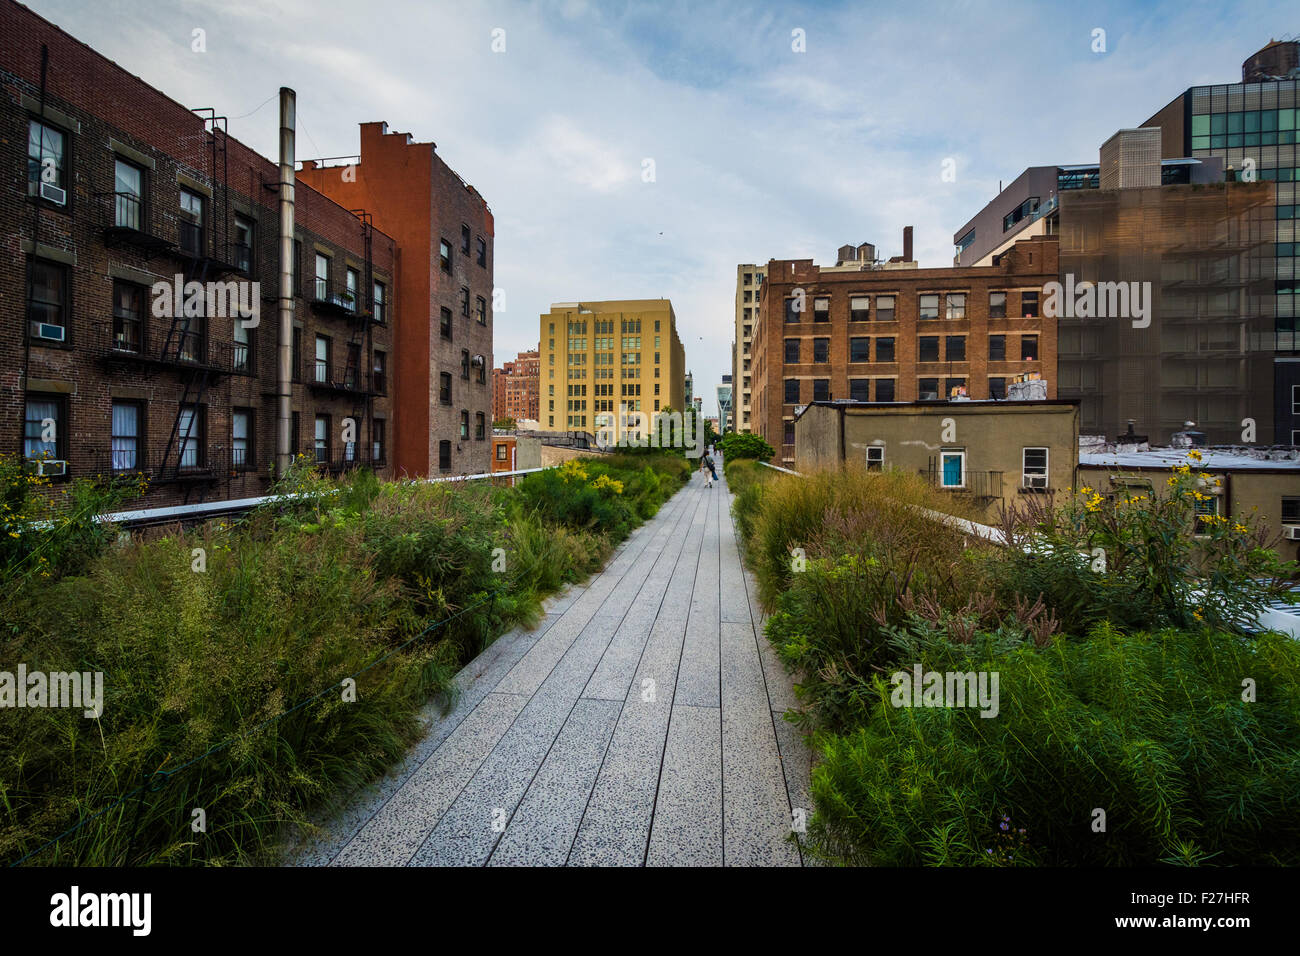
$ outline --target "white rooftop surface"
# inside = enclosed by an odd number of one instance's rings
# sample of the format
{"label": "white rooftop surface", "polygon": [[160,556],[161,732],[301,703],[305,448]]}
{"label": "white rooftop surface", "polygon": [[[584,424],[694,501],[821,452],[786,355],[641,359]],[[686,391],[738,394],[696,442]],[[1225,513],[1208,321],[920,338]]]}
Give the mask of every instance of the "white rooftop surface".
{"label": "white rooftop surface", "polygon": [[1282,459],[1271,459],[1253,456],[1242,451],[1199,448],[1202,458],[1198,464],[1188,457],[1189,448],[1157,448],[1149,451],[1097,452],[1080,451],[1079,466],[1158,469],[1195,463],[1199,470],[1209,471],[1220,470],[1293,469],[1300,478],[1300,458]]}

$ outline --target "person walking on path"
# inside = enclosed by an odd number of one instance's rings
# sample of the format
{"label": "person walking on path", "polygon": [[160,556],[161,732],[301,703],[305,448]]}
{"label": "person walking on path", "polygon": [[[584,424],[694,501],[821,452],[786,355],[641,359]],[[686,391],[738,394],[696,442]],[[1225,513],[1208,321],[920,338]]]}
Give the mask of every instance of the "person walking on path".
{"label": "person walking on path", "polygon": [[714,481],[718,480],[715,463],[711,455],[707,454],[702,458],[701,465],[702,470],[707,469],[709,474],[706,483],[706,487],[712,487]]}

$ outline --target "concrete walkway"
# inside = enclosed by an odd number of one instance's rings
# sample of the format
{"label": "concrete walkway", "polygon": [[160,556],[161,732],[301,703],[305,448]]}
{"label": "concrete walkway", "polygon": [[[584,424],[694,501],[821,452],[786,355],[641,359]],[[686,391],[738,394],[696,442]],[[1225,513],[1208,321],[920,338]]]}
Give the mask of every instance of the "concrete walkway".
{"label": "concrete walkway", "polygon": [[809,753],[783,712],[795,704],[789,680],[763,636],[753,583],[740,561],[725,480],[709,489],[697,471],[688,485],[616,550],[604,571],[548,602],[544,619],[535,630],[506,633],[461,672],[459,702],[446,716],[427,710],[428,733],[397,770],[358,796],[314,838],[290,855],[295,865],[801,865],[801,850],[788,840],[796,810],[808,809]]}

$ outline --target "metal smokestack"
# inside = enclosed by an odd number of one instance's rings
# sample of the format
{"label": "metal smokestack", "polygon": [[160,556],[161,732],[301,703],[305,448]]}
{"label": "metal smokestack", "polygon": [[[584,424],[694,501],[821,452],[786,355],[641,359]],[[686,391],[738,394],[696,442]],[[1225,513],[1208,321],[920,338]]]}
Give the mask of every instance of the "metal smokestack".
{"label": "metal smokestack", "polygon": [[903,261],[908,262],[913,261],[913,227],[909,225],[903,228],[903,248],[902,257]]}
{"label": "metal smokestack", "polygon": [[284,476],[292,462],[291,439],[292,338],[294,301],[293,279],[295,208],[294,190],[295,167],[296,94],[291,88],[281,87],[280,92],[279,202],[279,300],[278,305],[279,333],[277,373],[277,395],[276,468],[277,476]]}

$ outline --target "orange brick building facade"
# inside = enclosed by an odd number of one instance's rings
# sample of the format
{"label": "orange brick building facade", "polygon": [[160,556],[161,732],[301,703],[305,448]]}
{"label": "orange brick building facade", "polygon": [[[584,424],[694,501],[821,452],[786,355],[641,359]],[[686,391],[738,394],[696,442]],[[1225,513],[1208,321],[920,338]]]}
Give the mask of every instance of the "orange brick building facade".
{"label": "orange brick building facade", "polygon": [[1058,259],[1056,237],[1037,237],[1016,244],[992,266],[973,268],[821,268],[809,260],[771,260],[768,265],[752,342],[752,428],[776,448],[779,461],[794,461],[794,421],[797,407],[813,402],[843,399],[877,402],[906,402],[949,397],[955,388],[973,399],[1000,398],[1016,376],[1039,374],[1047,380],[1048,398],[1056,398],[1056,320],[1041,318],[1042,285],[1057,279]]}
{"label": "orange brick building facade", "polygon": [[493,370],[493,419],[531,420],[538,421],[539,409],[539,391],[540,359],[538,350],[519,352],[515,360],[503,363],[502,367]]}

